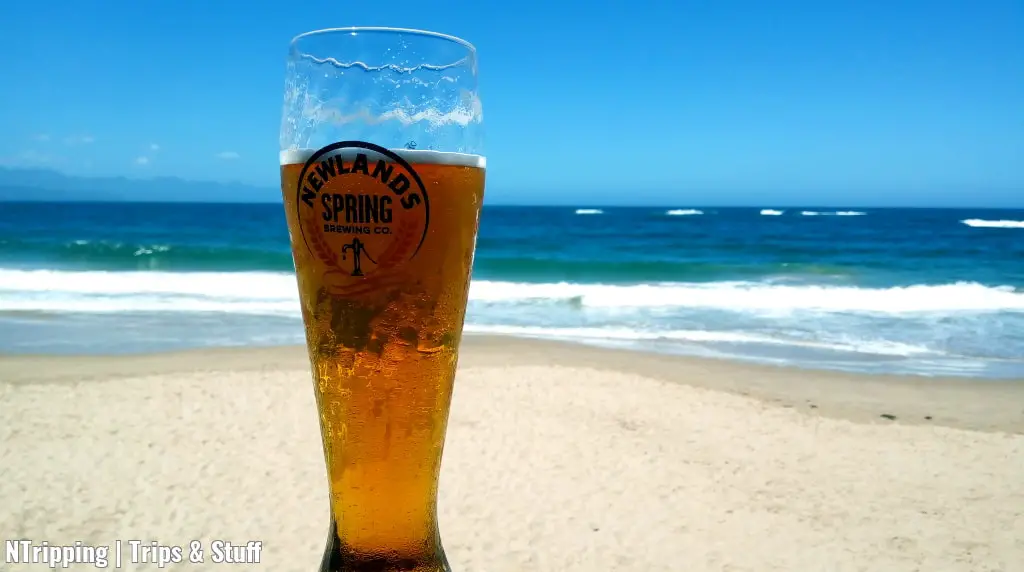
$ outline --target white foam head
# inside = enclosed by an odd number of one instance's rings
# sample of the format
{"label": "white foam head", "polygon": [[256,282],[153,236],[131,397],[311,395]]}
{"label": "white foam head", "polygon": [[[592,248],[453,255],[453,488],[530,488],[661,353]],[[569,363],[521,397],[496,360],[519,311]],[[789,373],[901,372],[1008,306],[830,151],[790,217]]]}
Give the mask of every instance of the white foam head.
{"label": "white foam head", "polygon": [[[478,168],[482,169],[486,168],[486,158],[481,155],[463,153],[399,148],[390,150],[412,164],[451,165]],[[290,149],[281,151],[279,156],[281,165],[305,163],[316,151],[312,149]],[[336,155],[353,156],[357,153],[366,153],[367,149],[353,148],[343,148],[327,154],[323,157]]]}

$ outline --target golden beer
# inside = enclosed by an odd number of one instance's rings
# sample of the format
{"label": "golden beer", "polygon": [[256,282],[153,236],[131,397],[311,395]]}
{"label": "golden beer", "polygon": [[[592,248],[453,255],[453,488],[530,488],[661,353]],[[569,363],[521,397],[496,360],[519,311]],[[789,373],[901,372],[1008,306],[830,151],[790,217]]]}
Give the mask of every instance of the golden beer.
{"label": "golden beer", "polygon": [[480,155],[387,149],[368,143],[352,141],[332,144],[318,151],[287,151],[281,153],[281,184],[313,376],[331,499],[331,531],[321,571],[386,570],[433,571],[449,570],[438,532],[436,509],[438,480],[484,190],[485,164]]}

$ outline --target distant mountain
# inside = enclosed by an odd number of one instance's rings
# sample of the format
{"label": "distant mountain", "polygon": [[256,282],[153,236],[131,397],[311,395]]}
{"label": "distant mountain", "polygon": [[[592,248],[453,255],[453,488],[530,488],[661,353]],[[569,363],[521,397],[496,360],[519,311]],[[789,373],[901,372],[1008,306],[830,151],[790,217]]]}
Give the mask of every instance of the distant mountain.
{"label": "distant mountain", "polygon": [[146,179],[131,179],[123,177],[85,177],[71,176],[47,169],[17,169],[0,167],[0,201],[133,201],[156,202],[278,202],[282,199],[278,188],[259,187],[238,183],[224,183],[186,180],[175,177],[162,177]]}

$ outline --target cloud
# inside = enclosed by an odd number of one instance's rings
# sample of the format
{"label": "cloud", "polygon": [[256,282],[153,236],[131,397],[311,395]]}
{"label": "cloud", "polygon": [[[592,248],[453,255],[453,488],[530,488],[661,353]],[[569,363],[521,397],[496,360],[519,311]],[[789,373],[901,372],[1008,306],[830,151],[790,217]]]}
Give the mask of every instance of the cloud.
{"label": "cloud", "polygon": [[33,136],[33,140],[41,142],[46,142],[50,140],[50,135],[45,133],[40,133],[42,134],[37,134]]}
{"label": "cloud", "polygon": [[231,151],[223,151],[225,152],[217,153],[216,157],[223,160],[232,160],[240,158],[240,156],[237,152]]}
{"label": "cloud", "polygon": [[160,150],[160,145],[155,143],[151,143],[150,145],[150,149],[155,152]]}
{"label": "cloud", "polygon": [[48,154],[42,153],[35,150],[25,150],[11,156],[0,157],[0,165],[12,167],[32,167],[53,162],[54,157]]}
{"label": "cloud", "polygon": [[91,135],[73,135],[65,138],[64,140],[65,144],[70,145],[88,144],[92,144],[96,139]]}
{"label": "cloud", "polygon": [[149,157],[145,156],[140,156],[135,159],[135,164],[142,166],[148,165],[150,161]]}

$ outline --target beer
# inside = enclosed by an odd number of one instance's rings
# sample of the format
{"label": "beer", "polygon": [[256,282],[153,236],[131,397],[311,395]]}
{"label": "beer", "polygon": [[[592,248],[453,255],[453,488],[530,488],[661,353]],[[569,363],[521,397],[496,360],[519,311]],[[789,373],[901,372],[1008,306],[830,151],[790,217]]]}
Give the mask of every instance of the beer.
{"label": "beer", "polygon": [[428,31],[375,27],[314,30],[294,37],[289,46],[280,137],[282,191],[298,286],[329,483],[331,525],[320,572],[450,571],[441,543],[436,516],[437,488],[484,187],[483,118],[477,83],[476,49],[463,39]]}
{"label": "beer", "polygon": [[281,184],[311,365],[331,498],[331,531],[321,570],[450,570],[440,543],[436,512],[437,487],[484,189],[485,165],[481,156],[427,151],[387,149],[363,142],[341,142],[317,151],[286,151],[281,153]]}

